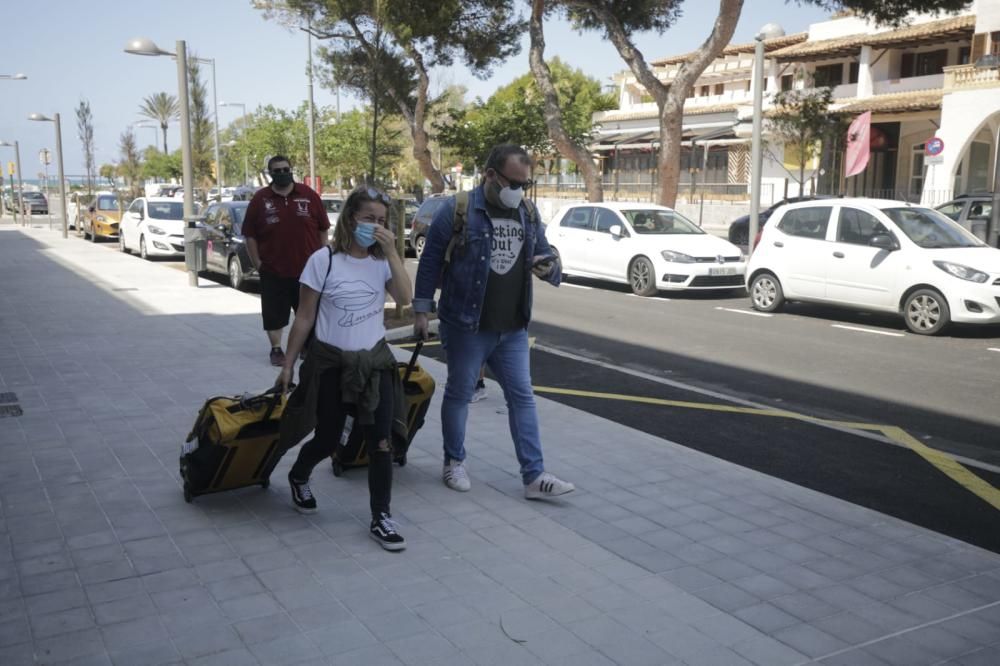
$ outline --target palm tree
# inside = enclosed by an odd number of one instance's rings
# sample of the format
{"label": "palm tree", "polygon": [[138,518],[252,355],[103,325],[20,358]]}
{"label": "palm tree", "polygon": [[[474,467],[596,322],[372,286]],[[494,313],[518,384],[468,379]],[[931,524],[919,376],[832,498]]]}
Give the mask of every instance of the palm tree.
{"label": "palm tree", "polygon": [[144,98],[139,110],[139,114],[158,122],[163,133],[163,153],[168,154],[167,141],[167,131],[169,122],[179,117],[179,103],[176,97],[165,92],[160,92]]}

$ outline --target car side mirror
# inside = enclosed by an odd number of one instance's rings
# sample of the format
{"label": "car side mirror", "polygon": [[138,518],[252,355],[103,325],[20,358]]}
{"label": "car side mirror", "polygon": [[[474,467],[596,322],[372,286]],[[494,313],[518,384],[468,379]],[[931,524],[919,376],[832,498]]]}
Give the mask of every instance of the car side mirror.
{"label": "car side mirror", "polygon": [[899,245],[895,238],[888,234],[877,234],[870,239],[869,246],[892,252],[899,249]]}
{"label": "car side mirror", "polygon": [[611,235],[616,238],[620,238],[623,234],[623,229],[621,225],[615,224],[617,225],[613,225],[608,229]]}

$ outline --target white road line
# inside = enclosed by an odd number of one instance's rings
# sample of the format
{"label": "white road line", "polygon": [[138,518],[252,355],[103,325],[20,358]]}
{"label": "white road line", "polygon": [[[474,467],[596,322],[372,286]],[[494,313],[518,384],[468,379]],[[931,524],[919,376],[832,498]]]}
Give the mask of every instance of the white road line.
{"label": "white road line", "polygon": [[754,316],[769,318],[774,316],[773,314],[756,312],[752,311],[739,309],[729,308],[718,306],[715,309],[717,310],[747,315]]}
{"label": "white road line", "polygon": [[666,297],[654,296],[640,296],[634,293],[630,293],[626,296],[641,299],[645,301],[671,301],[672,299]]}
{"label": "white road line", "polygon": [[1000,348],[988,348],[988,351],[996,352],[1000,352]]}
{"label": "white road line", "polygon": [[[766,410],[781,409],[773,406],[686,383],[665,378],[638,370],[631,369],[541,344],[536,343],[532,349],[587,364],[603,368],[656,383],[729,402],[734,404]],[[906,445],[894,441],[882,435],[867,431],[847,428],[832,424],[812,422],[818,427],[846,433],[909,450]],[[1000,466],[994,465],[948,452],[949,456],[964,465],[1000,474]]]}
{"label": "white road line", "polygon": [[592,290],[594,287],[573,284],[565,282],[562,282],[561,285],[565,287],[586,290]]}
{"label": "white road line", "polygon": [[906,334],[894,332],[882,331],[859,327],[838,324],[834,324],[830,327],[846,330],[875,334],[893,337],[905,337]]}

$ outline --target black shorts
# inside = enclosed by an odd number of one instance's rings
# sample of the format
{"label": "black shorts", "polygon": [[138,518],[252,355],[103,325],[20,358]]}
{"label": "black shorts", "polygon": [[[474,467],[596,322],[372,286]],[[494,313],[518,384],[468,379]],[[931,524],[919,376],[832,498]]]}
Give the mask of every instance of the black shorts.
{"label": "black shorts", "polygon": [[264,331],[273,331],[281,329],[288,325],[291,311],[297,311],[299,298],[299,290],[300,286],[298,278],[286,278],[263,272],[260,276],[261,306]]}

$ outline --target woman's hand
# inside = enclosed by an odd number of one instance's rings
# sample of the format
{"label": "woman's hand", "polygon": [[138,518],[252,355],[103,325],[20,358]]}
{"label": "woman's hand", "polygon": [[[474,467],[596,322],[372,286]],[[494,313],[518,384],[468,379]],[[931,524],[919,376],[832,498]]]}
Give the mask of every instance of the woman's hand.
{"label": "woman's hand", "polygon": [[385,227],[380,225],[376,225],[374,234],[377,242],[383,251],[384,254],[389,255],[396,252],[396,240],[395,236],[390,230]]}
{"label": "woman's hand", "polygon": [[292,384],[294,373],[293,367],[283,366],[275,383],[276,387],[280,386],[282,390],[282,393],[288,393],[290,385]]}

